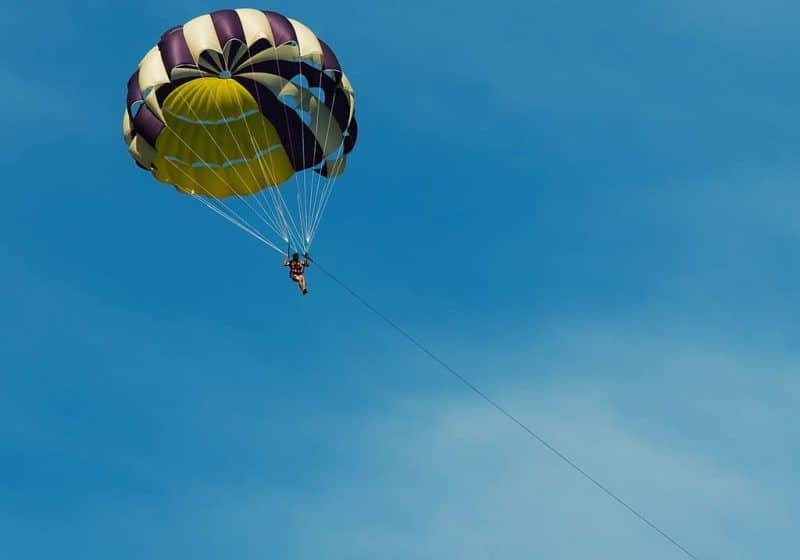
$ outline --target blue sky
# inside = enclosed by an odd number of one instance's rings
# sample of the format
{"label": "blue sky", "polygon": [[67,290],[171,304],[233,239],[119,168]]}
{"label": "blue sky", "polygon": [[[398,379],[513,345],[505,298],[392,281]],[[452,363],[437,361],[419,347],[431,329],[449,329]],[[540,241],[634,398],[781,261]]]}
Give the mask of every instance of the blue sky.
{"label": "blue sky", "polygon": [[[314,249],[319,261],[703,559],[787,558],[800,547],[800,461],[798,305],[800,225],[797,42],[800,6],[786,1],[614,2],[408,2],[393,4],[346,1],[264,4],[306,23],[335,48],[358,91],[360,142],[329,206]],[[309,273],[311,296],[301,299],[271,252],[134,167],[119,137],[126,79],[164,29],[223,6],[206,2],[139,2],[134,5],[91,1],[80,3],[18,3],[7,11],[0,146],[6,192],[0,238],[0,556],[11,558],[375,559],[680,559],[682,555],[472,395],[318,272]]]}

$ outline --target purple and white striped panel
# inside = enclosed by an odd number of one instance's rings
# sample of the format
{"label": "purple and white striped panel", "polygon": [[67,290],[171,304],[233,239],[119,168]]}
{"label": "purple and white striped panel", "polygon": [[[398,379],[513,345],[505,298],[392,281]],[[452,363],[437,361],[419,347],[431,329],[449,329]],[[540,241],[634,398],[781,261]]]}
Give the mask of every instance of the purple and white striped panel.
{"label": "purple and white striped panel", "polygon": [[167,74],[171,76],[172,69],[178,66],[190,66],[196,64],[190,51],[183,33],[183,27],[179,26],[170,30],[162,36],[158,45]]}
{"label": "purple and white striped panel", "polygon": [[297,42],[297,36],[291,22],[284,16],[275,12],[267,11],[263,11],[267,17],[272,30],[275,45],[280,45],[292,42]]}
{"label": "purple and white striped panel", "polygon": [[151,146],[155,146],[157,138],[164,129],[165,125],[150,109],[146,104],[142,104],[133,120],[133,129],[137,134],[142,136]]}
{"label": "purple and white striped panel", "polygon": [[323,70],[331,70],[341,74],[342,71],[341,66],[334,52],[325,42],[318,38],[318,40],[322,49],[323,59]]}
{"label": "purple and white striped panel", "polygon": [[131,110],[135,102],[143,100],[142,92],[139,85],[139,72],[137,69],[133,74],[129,80],[127,86],[127,90],[126,107],[130,118],[133,119],[134,116]]}
{"label": "purple and white striped panel", "polygon": [[225,46],[230,40],[237,40],[243,43],[247,43],[243,27],[238,14],[235,10],[221,10],[210,14],[220,45]]}

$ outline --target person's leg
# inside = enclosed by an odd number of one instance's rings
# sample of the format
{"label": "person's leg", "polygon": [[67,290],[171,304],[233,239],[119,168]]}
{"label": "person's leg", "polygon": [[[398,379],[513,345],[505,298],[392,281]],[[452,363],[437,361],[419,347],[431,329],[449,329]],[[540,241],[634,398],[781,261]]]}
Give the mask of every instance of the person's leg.
{"label": "person's leg", "polygon": [[299,277],[298,282],[300,288],[302,293],[305,294],[307,293],[306,282],[304,275],[303,275]]}

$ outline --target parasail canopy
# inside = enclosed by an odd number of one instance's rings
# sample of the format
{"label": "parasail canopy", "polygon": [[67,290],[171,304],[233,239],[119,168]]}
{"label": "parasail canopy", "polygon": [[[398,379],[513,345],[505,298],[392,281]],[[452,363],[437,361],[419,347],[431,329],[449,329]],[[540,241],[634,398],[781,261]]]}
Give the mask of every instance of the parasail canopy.
{"label": "parasail canopy", "polygon": [[336,178],[344,171],[347,156],[356,144],[355,94],[333,50],[302,23],[274,12],[238,8],[205,14],[165,32],[158,44],[147,53],[128,82],[126,109],[123,118],[123,135],[133,160],[157,179],[192,197],[277,250],[277,241],[290,242],[298,249],[309,250]]}

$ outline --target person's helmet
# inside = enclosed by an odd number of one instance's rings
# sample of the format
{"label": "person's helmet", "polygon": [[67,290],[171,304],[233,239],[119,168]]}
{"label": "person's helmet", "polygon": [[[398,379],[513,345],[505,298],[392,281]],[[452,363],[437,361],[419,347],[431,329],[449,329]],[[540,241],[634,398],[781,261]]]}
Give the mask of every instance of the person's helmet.
{"label": "person's helmet", "polygon": [[296,252],[294,252],[292,257],[294,261],[299,260],[299,254]]}

